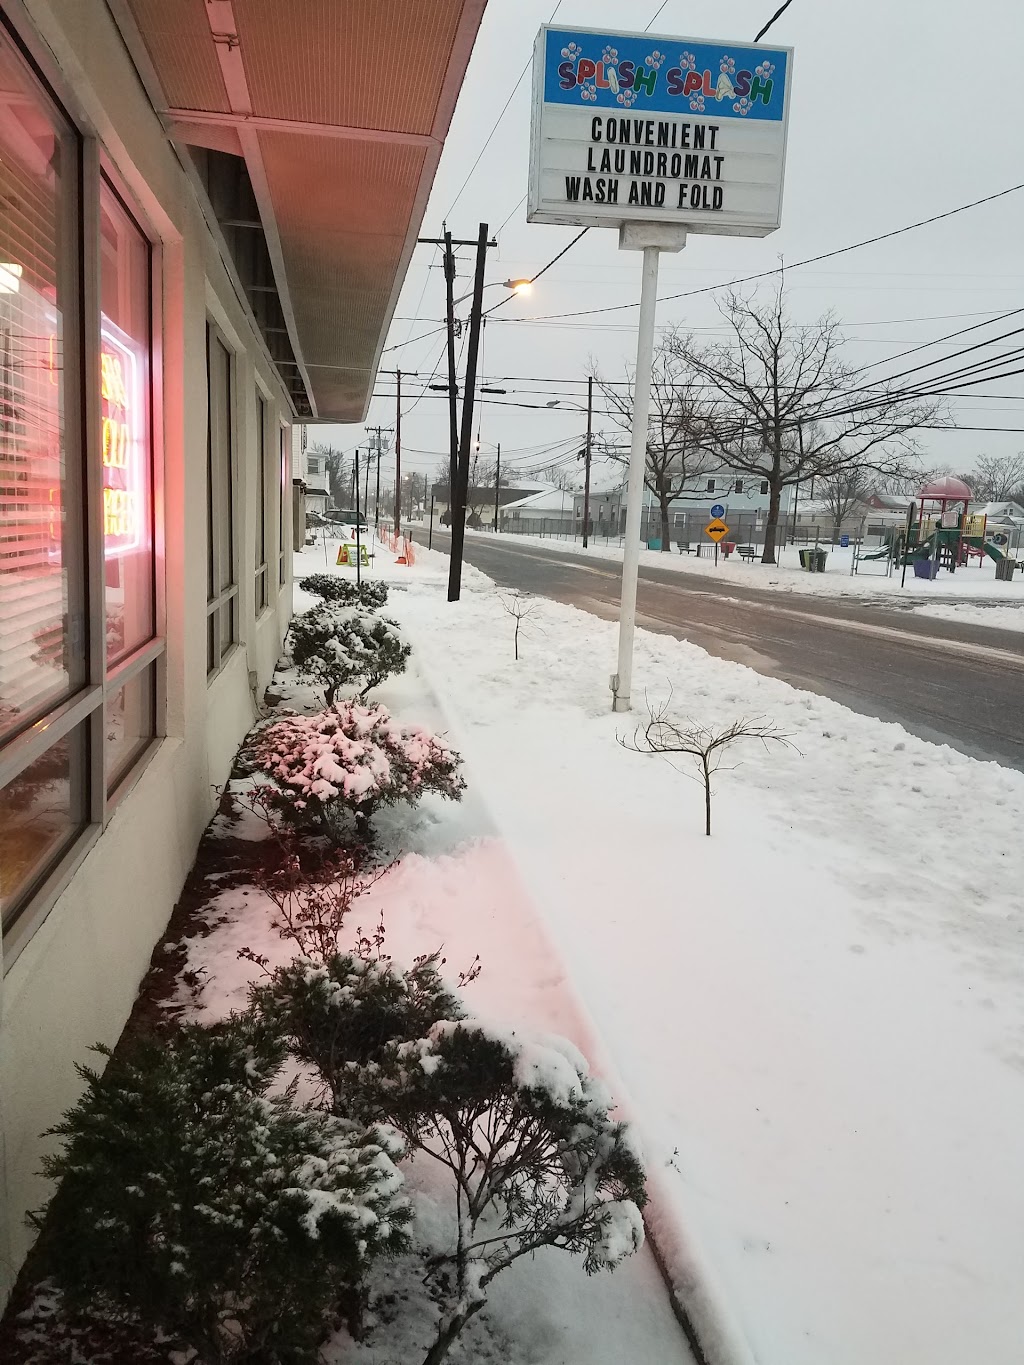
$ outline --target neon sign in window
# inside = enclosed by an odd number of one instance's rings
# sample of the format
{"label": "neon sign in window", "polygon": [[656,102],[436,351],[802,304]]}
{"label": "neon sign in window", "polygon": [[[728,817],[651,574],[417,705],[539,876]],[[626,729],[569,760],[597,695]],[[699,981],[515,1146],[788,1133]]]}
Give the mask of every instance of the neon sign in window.
{"label": "neon sign in window", "polygon": [[148,524],[146,446],[146,416],[141,381],[144,370],[144,359],[137,344],[120,328],[104,316],[101,328],[101,399],[104,533],[106,559],[119,558],[137,550],[143,545]]}

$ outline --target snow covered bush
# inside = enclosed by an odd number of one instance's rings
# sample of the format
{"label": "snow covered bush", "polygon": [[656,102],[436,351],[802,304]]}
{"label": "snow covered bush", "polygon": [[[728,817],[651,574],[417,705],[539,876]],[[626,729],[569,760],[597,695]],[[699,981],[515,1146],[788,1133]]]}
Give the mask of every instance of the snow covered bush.
{"label": "snow covered bush", "polygon": [[255,765],[279,784],[281,801],[287,812],[320,825],[338,843],[345,837],[345,816],[353,816],[360,836],[368,836],[370,818],[378,808],[402,801],[414,803],[429,790],[456,801],[466,786],[458,771],[462,758],[439,738],[419,727],[399,724],[382,705],[365,707],[348,700],[310,716],[287,716],[260,731],[252,743]]}
{"label": "snow covered bush", "polygon": [[518,1258],[550,1245],[582,1256],[587,1273],[613,1268],[643,1244],[641,1208],[645,1202],[644,1173],[629,1126],[609,1117],[610,1097],[602,1084],[589,1076],[586,1060],[564,1039],[498,1029],[473,1019],[436,1021],[421,1039],[389,1044],[371,1066],[353,1070],[346,1098],[354,1113],[373,1115],[399,1129],[414,1152],[425,1152],[453,1172],[457,1222],[456,1245],[434,1265],[454,1267],[454,1288],[423,1365],[439,1365],[468,1321],[485,1305],[488,1283]]}
{"label": "snow covered bush", "polygon": [[317,1070],[331,1093],[334,1114],[353,1118],[349,1094],[354,1070],[378,1062],[389,1044],[421,1037],[439,1020],[462,1017],[460,1001],[447,990],[439,974],[437,954],[418,960],[409,971],[402,971],[386,959],[369,960],[349,954],[337,954],[323,963],[300,958],[273,971],[268,982],[251,989],[251,1003],[268,1026],[285,1039],[296,1056]]}
{"label": "snow covered bush", "polygon": [[323,687],[327,705],[332,706],[339,688],[361,682],[360,698],[365,698],[369,691],[390,676],[404,671],[411,647],[402,640],[395,622],[356,608],[346,609],[327,602],[295,617],[291,624],[291,653],[300,675]]}
{"label": "snow covered bush", "polygon": [[298,585],[301,590],[321,598],[325,601],[345,605],[360,605],[373,611],[387,604],[388,584],[378,580],[364,581],[359,584],[335,574],[325,573],[315,573],[300,580]]}
{"label": "snow covered bush", "polygon": [[170,1344],[195,1351],[204,1364],[315,1361],[340,1297],[358,1284],[372,1258],[405,1249],[409,1213],[393,1161],[404,1151],[398,1135],[386,1129],[358,1130],[328,1114],[296,1106],[292,1090],[267,1096],[284,1052],[261,1023],[247,1015],[210,1030],[191,1024],[169,1037],[139,1039],[122,1055],[99,1049],[109,1060],[103,1075],[82,1067],[86,1093],[52,1133],[64,1139],[64,1150],[45,1161],[45,1174],[61,1183],[46,1212],[51,1271],[72,1307],[77,1304],[166,1333]]}

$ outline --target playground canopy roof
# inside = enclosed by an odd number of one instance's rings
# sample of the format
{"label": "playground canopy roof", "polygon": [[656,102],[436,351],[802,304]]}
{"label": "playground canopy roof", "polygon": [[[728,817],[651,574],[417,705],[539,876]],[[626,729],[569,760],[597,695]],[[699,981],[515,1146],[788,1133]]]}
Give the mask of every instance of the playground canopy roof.
{"label": "playground canopy roof", "polygon": [[919,498],[936,500],[944,502],[970,501],[974,496],[969,486],[960,479],[950,476],[944,476],[923,486],[919,493]]}

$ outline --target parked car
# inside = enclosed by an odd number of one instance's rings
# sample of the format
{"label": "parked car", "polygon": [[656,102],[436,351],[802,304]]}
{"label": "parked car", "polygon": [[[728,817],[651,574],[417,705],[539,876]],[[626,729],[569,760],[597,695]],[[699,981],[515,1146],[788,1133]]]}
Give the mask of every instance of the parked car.
{"label": "parked car", "polygon": [[356,526],[358,521],[360,538],[368,538],[370,534],[370,527],[365,517],[360,513],[358,517],[354,509],[341,509],[328,509],[326,515],[337,535],[354,541],[356,534]]}

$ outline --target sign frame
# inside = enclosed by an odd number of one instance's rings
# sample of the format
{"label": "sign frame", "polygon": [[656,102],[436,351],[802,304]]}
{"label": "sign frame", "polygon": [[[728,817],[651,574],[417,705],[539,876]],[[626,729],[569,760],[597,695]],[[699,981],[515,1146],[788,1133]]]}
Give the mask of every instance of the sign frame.
{"label": "sign frame", "polygon": [[[667,224],[694,233],[710,235],[763,237],[780,228],[784,193],[794,48],[782,45],[764,45],[729,40],[709,39],[546,24],[540,26],[534,46],[527,221],[587,227],[622,227],[624,223]],[[548,33],[570,37],[581,35],[601,40],[641,40],[654,51],[694,47],[700,49],[719,48],[758,54],[763,58],[785,53],[785,80],[781,119],[771,120],[780,126],[781,148],[778,163],[778,191],[772,222],[763,213],[755,219],[735,217],[739,210],[718,211],[703,206],[697,211],[668,206],[637,206],[627,202],[567,204],[566,208],[545,206],[542,197],[542,145],[545,139],[545,111],[565,107],[544,101]],[[680,108],[672,114],[660,108],[654,116],[694,124],[705,116],[691,114],[689,105],[680,101]],[[642,105],[636,104],[615,112],[632,119],[644,111]],[[595,102],[581,107],[589,115],[611,107]],[[739,126],[744,121],[729,114],[726,123]],[[755,121],[742,126],[757,126]]]}
{"label": "sign frame", "polygon": [[720,518],[714,518],[704,529],[704,534],[708,536],[717,545],[728,535],[730,527]]}

